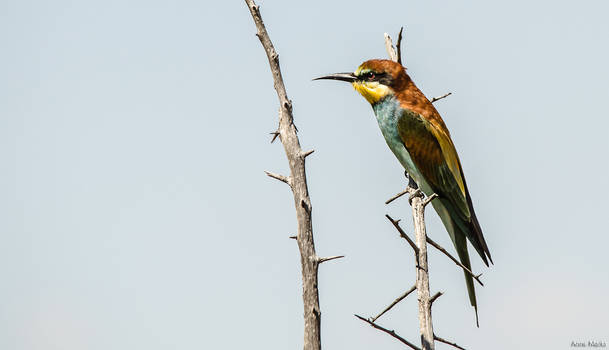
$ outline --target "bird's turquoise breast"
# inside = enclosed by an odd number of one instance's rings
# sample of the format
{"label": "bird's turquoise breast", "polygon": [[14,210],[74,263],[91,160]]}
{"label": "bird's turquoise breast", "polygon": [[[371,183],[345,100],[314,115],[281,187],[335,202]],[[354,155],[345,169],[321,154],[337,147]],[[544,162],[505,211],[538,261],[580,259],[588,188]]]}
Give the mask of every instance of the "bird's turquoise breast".
{"label": "bird's turquoise breast", "polygon": [[387,144],[397,158],[405,169],[421,187],[424,193],[429,194],[430,189],[412,160],[398,132],[398,121],[403,112],[398,100],[393,96],[388,96],[372,106],[379,126]]}

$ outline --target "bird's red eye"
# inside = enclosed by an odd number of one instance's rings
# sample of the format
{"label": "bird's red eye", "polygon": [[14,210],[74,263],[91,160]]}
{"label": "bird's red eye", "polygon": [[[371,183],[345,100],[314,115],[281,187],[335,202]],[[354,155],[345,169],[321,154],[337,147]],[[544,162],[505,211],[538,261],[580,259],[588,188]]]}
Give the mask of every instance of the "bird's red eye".
{"label": "bird's red eye", "polygon": [[375,77],[374,73],[369,73],[368,78],[371,82]]}

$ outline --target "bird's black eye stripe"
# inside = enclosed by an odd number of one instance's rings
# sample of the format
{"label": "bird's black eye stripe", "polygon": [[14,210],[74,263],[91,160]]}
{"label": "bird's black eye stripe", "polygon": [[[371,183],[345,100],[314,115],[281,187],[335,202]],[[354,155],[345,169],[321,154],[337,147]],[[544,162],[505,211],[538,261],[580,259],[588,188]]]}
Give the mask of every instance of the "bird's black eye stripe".
{"label": "bird's black eye stripe", "polygon": [[378,73],[370,71],[360,75],[360,79],[368,81],[379,81],[385,78],[387,74],[385,73]]}

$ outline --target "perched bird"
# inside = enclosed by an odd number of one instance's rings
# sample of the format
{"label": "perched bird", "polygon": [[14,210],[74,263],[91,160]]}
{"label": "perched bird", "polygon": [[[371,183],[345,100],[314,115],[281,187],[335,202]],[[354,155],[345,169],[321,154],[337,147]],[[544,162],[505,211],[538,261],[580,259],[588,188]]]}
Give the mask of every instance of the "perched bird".
{"label": "perched bird", "polygon": [[[471,270],[471,266],[466,237],[471,243],[487,266],[492,262],[490,252],[475,214],[459,158],[446,125],[433,105],[416,86],[402,65],[390,60],[372,59],[361,64],[354,73],[338,73],[314,79],[330,79],[350,82],[357,91],[371,104],[382,133],[389,147],[410,176],[427,196],[436,193],[439,197],[431,202],[446,228],[455,247],[462,264]],[[467,288],[471,305],[475,308],[477,321],[477,304],[472,275],[464,271]]]}

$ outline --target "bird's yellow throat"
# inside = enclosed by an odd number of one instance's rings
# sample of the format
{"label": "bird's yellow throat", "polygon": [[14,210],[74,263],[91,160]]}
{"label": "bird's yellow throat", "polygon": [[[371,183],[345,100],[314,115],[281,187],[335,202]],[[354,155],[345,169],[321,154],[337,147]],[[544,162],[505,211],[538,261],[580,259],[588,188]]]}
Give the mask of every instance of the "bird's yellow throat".
{"label": "bird's yellow throat", "polygon": [[366,81],[356,81],[351,84],[370,104],[374,104],[379,101],[390,93],[391,89],[387,86],[375,81],[370,82]]}

